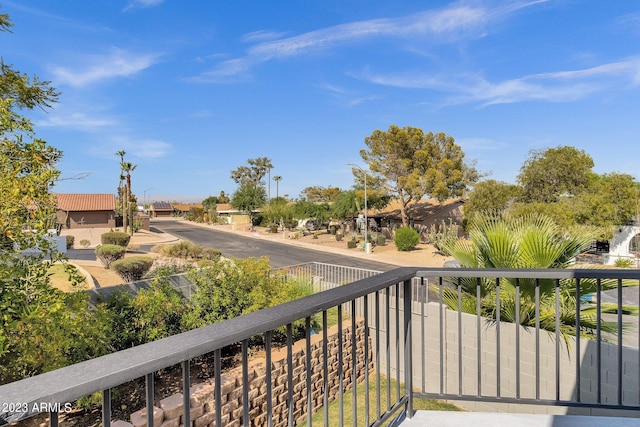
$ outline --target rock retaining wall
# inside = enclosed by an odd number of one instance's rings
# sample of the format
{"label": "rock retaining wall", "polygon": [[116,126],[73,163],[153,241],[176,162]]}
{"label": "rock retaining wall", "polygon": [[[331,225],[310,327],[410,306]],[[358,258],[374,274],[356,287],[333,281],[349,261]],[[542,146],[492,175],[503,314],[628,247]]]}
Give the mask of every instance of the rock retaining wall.
{"label": "rock retaining wall", "polygon": [[[322,407],[326,392],[330,402],[338,396],[340,382],[339,371],[339,350],[338,329],[336,325],[327,331],[327,355],[323,350],[323,334],[311,335],[311,366],[309,370],[306,365],[306,342],[303,338],[292,346],[293,400],[293,418],[298,422],[307,416],[307,394],[306,377],[311,372],[311,383],[312,411],[315,412]],[[221,380],[221,413],[222,425],[232,427],[247,425],[262,427],[267,425],[266,361],[263,357],[249,362],[248,369],[249,423],[242,423],[244,409],[242,399],[243,392],[242,367],[236,368],[223,374]],[[353,382],[353,362],[356,366],[356,382],[361,383],[373,367],[371,346],[369,344],[369,370],[365,368],[364,323],[362,319],[356,319],[356,342],[352,343],[351,322],[342,329],[342,357],[343,389],[351,389]],[[272,352],[271,378],[272,382],[272,416],[274,427],[286,426],[289,415],[288,394],[288,370],[287,357],[288,351],[286,347]],[[212,380],[194,385],[190,388],[191,426],[196,427],[215,427],[215,415],[214,384]],[[177,393],[159,401],[154,408],[154,426],[179,427],[183,425],[183,394]],[[113,421],[112,427],[147,427],[147,410],[145,408],[131,414],[129,422],[121,421]],[[328,373],[328,390],[325,390],[324,357],[327,357]],[[356,349],[356,360],[352,361],[352,350],[354,344]]]}

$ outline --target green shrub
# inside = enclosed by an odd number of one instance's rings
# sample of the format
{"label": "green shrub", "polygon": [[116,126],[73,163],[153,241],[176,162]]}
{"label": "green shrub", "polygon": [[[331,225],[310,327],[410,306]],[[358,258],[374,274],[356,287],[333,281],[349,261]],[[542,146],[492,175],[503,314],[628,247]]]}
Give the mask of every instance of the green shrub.
{"label": "green shrub", "polygon": [[343,237],[343,234],[340,232],[336,232],[335,236],[336,240],[337,241],[341,241]]}
{"label": "green shrub", "polygon": [[631,268],[636,266],[636,261],[630,258],[617,258],[614,263],[615,267],[622,268]]}
{"label": "green shrub", "polygon": [[121,246],[126,248],[130,241],[131,236],[129,234],[122,232],[108,232],[101,235],[101,241],[102,245],[109,244]]}
{"label": "green shrub", "polygon": [[169,285],[165,279],[160,279],[147,289],[142,289],[136,296],[124,290],[115,292],[104,304],[110,315],[113,338],[111,344],[116,351],[128,348],[185,331],[182,327],[182,318],[187,311],[189,306],[188,302],[181,293]]}
{"label": "green shrub", "polygon": [[377,245],[382,246],[386,244],[386,236],[383,234],[378,234],[376,237],[376,243]]}
{"label": "green shrub", "polygon": [[91,243],[88,239],[81,239],[80,242],[79,242],[82,247],[85,248],[89,247]]}
{"label": "green shrub", "polygon": [[154,260],[152,257],[138,256],[124,258],[113,262],[111,262],[110,269],[114,270],[126,283],[141,280],[150,269]]}
{"label": "green shrub", "polygon": [[105,268],[109,268],[113,262],[123,258],[126,252],[126,248],[118,245],[112,244],[104,244],[96,247],[95,252],[97,258],[101,261]]}
{"label": "green shrub", "polygon": [[269,227],[270,233],[277,233],[278,231],[278,226],[274,225],[272,225]]}
{"label": "green shrub", "polygon": [[420,240],[420,236],[418,232],[411,228],[407,227],[403,227],[396,230],[395,235],[394,241],[398,250],[401,251],[409,251],[415,249]]}
{"label": "green shrub", "polygon": [[70,235],[67,235],[66,238],[66,248],[69,249],[73,248],[74,244],[74,236]]}
{"label": "green shrub", "polygon": [[216,260],[220,258],[221,254],[220,250],[212,248],[205,248],[188,241],[181,241],[174,244],[164,244],[156,246],[151,250],[164,256],[192,260]]}
{"label": "green shrub", "polygon": [[[196,286],[197,292],[189,299],[191,306],[185,315],[183,324],[191,328],[200,327],[300,298],[311,293],[309,286],[294,280],[288,279],[285,273],[274,273],[266,258],[247,258],[223,261],[212,263],[206,268],[193,270],[188,273],[189,280]],[[304,319],[293,324],[294,330],[298,329],[297,324],[304,325]]]}
{"label": "green shrub", "polygon": [[347,241],[347,247],[350,249],[356,248],[357,244],[358,243],[354,240],[351,240]]}

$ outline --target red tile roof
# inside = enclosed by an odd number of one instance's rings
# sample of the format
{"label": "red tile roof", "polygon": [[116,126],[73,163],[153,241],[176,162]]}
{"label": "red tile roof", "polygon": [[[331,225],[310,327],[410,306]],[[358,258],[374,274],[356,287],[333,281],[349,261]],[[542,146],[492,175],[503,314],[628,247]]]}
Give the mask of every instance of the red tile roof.
{"label": "red tile roof", "polygon": [[57,209],[65,211],[111,211],[115,210],[116,204],[116,200],[114,194],[57,194]]}

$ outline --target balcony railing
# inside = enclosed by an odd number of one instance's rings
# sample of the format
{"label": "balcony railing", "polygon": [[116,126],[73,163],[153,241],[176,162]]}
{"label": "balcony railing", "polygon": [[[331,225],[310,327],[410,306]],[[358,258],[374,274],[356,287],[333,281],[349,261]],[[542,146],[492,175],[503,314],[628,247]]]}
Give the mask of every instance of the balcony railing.
{"label": "balcony railing", "polygon": [[[568,413],[637,416],[640,405],[640,357],[637,344],[640,340],[637,313],[622,314],[627,305],[638,307],[640,271],[596,269],[566,270],[496,270],[400,268],[365,278],[287,303],[9,384],[0,386],[0,423],[23,420],[44,410],[49,412],[49,425],[58,426],[60,405],[99,391],[103,392],[102,423],[111,426],[111,390],[130,381],[144,377],[146,402],[140,402],[140,408],[146,407],[146,424],[150,426],[169,421],[169,416],[155,390],[155,373],[178,365],[182,367],[181,408],[176,424],[199,425],[213,423],[218,425],[293,425],[303,421],[312,426],[312,413],[323,413],[324,425],[330,424],[329,402],[336,399],[340,407],[338,425],[349,415],[354,425],[381,425],[401,414],[412,417],[414,399],[421,397],[453,400],[470,409],[527,412],[553,412],[556,407]],[[471,313],[447,309],[441,302],[453,294],[463,306],[463,284],[475,280],[479,296],[489,283],[498,288],[515,284],[508,301],[501,292],[494,292],[497,315],[492,319],[481,316],[481,306]],[[192,360],[213,353],[213,369],[210,395],[201,399],[203,386],[191,383]],[[550,319],[540,317],[550,291],[555,313],[574,309],[578,336],[564,333],[558,314],[552,319],[553,329],[546,326]],[[240,348],[241,364],[231,382],[231,373],[222,373],[222,350],[235,344]],[[518,326],[526,294],[533,295],[534,313],[530,327]],[[605,314],[605,285],[614,281],[614,314]],[[256,366],[248,349],[258,343],[264,348],[265,360]],[[594,311],[595,329],[586,332],[580,314],[586,310]],[[567,309],[563,295],[568,281],[576,289],[574,306]],[[513,303],[516,324],[503,321],[500,307]],[[332,269],[330,278],[312,274],[317,282],[343,282]],[[294,343],[294,321],[304,323],[301,342]],[[595,292],[585,298],[582,288],[586,282],[595,283]],[[365,383],[363,399],[358,400],[354,384],[360,381]],[[282,333],[286,337],[277,351],[274,336]],[[615,324],[614,332],[605,332],[604,323]],[[337,332],[331,336],[331,323],[335,323]]]}

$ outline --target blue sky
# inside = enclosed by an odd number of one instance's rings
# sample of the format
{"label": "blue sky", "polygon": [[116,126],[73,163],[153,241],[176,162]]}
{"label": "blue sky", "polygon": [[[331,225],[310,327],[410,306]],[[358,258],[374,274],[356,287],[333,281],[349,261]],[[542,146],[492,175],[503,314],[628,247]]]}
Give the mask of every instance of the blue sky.
{"label": "blue sky", "polygon": [[[13,34],[0,34],[1,58],[19,70],[49,81],[63,93],[53,110],[29,112],[39,136],[65,153],[59,166],[65,179],[56,185],[56,192],[114,193],[118,184],[119,159],[114,152],[125,149],[128,160],[137,165],[131,184],[139,200],[201,200],[207,196],[236,190],[229,172],[252,158],[269,157],[274,165],[271,176],[280,175],[279,194],[296,198],[305,187],[315,185],[348,188],[354,184],[348,161],[364,165],[359,155],[367,135],[395,124],[452,135],[478,169],[492,179],[514,182],[530,150],[571,145],[592,155],[597,173],[622,172],[638,177],[640,121],[640,4],[633,1],[442,1],[308,0],[302,1],[120,0],[100,1],[0,0],[1,12],[9,14],[14,24]],[[275,197],[275,182],[271,182],[271,195]]]}

